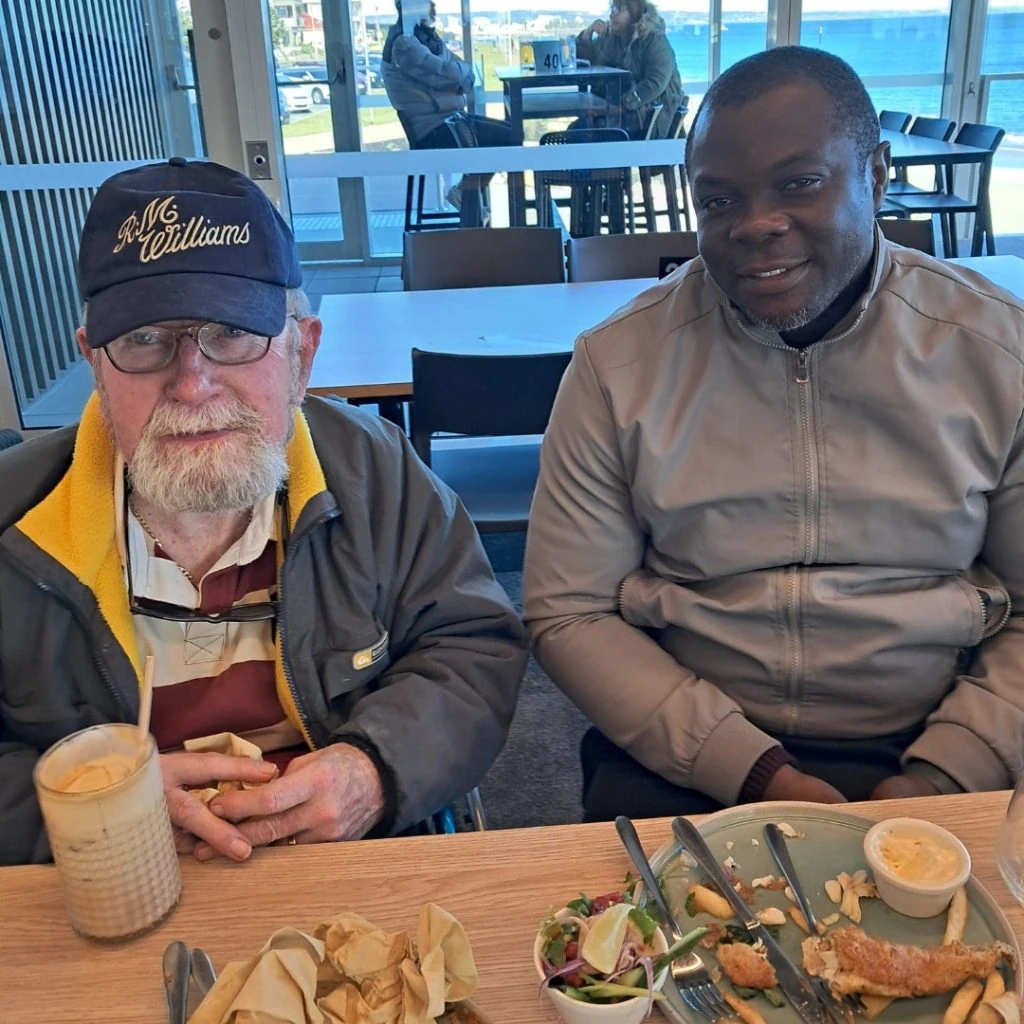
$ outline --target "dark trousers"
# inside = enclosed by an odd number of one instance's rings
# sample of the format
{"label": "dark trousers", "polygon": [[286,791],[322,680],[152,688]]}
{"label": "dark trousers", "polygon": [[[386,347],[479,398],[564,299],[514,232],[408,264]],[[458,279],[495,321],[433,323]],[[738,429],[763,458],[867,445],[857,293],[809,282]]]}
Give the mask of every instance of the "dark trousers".
{"label": "dark trousers", "polygon": [[[721,804],[702,793],[677,786],[643,766],[592,726],[584,736],[581,745],[584,822],[613,820],[619,814],[641,818],[710,813],[722,809]],[[881,780],[901,772],[900,757],[921,731],[916,729],[882,737],[860,740],[811,739],[788,736],[776,737],[796,760],[799,770],[827,781],[851,800],[865,800]]]}
{"label": "dark trousers", "polygon": [[[464,118],[471,123],[479,148],[509,146],[513,144],[510,124],[506,122],[477,115],[466,114]],[[459,148],[456,140],[449,126],[443,123],[416,142],[416,148]]]}

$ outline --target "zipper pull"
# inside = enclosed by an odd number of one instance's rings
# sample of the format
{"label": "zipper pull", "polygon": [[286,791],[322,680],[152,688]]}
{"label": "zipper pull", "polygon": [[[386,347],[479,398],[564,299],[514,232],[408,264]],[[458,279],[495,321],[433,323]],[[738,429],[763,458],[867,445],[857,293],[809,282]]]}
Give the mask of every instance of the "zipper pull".
{"label": "zipper pull", "polygon": [[802,350],[798,353],[797,366],[797,371],[796,382],[802,384],[808,383],[809,379],[808,362],[808,356],[806,351]]}

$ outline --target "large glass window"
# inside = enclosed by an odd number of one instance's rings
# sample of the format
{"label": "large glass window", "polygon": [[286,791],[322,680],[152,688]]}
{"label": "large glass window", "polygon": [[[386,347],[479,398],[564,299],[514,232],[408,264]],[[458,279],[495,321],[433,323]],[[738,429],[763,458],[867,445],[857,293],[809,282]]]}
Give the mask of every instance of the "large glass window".
{"label": "large glass window", "polygon": [[845,59],[863,79],[877,109],[894,109],[917,115],[939,115],[941,106],[949,31],[949,0],[936,0],[933,10],[901,11],[898,3],[877,11],[878,4],[861,3],[853,4],[840,0],[807,0],[803,5],[800,44],[824,49]]}
{"label": "large glass window", "polygon": [[1024,10],[1018,0],[991,0],[987,17],[982,69],[987,97],[986,108],[980,113],[984,121],[1004,128],[1007,134],[995,156],[990,192],[995,233],[1024,235]]}

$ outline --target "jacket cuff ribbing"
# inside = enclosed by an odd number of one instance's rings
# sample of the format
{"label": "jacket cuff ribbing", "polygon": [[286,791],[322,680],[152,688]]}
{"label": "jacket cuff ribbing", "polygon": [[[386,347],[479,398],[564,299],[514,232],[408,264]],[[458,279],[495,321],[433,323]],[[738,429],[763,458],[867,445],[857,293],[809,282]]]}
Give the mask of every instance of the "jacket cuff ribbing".
{"label": "jacket cuff ribbing", "polygon": [[764,797],[764,792],[773,776],[785,765],[796,763],[794,759],[780,744],[765,751],[757,761],[747,776],[739,795],[738,802],[743,803],[760,802]]}

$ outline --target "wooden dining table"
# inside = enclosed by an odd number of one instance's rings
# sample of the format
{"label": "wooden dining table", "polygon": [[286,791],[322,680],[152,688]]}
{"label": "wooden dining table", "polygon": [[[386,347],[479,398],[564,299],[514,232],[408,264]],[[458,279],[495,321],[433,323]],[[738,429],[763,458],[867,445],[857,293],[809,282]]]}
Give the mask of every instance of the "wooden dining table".
{"label": "wooden dining table", "polygon": [[[496,1024],[539,1024],[558,1020],[548,1002],[540,999],[531,951],[538,926],[550,910],[582,891],[595,895],[620,887],[630,865],[610,822],[257,850],[246,864],[202,863],[183,857],[184,895],[173,915],[153,933],[123,945],[100,945],[73,934],[64,915],[56,870],[51,865],[0,868],[0,1023],[5,1024],[161,1024],[167,1020],[161,974],[162,949],[174,939],[205,949],[217,968],[256,953],[273,931],[286,925],[306,929],[341,911],[355,911],[384,929],[414,931],[420,905],[434,901],[456,916],[469,935],[479,972],[475,1003]],[[921,817],[949,828],[965,843],[973,859],[974,874],[1002,907],[1019,941],[1024,940],[1024,911],[1014,901],[998,875],[993,845],[1010,794],[1003,792],[850,804],[847,809],[871,819],[901,816]],[[669,818],[636,823],[649,856],[671,839]]]}
{"label": "wooden dining table", "polygon": [[[515,355],[569,350],[579,334],[597,324],[658,281],[653,277],[603,281],[401,292],[324,295],[318,314],[323,322],[322,341],[313,366],[309,391],[361,401],[388,399],[401,402],[412,398],[411,348],[454,353]],[[952,261],[979,271],[1017,296],[1024,298],[1024,260],[1014,256],[964,258]]]}

